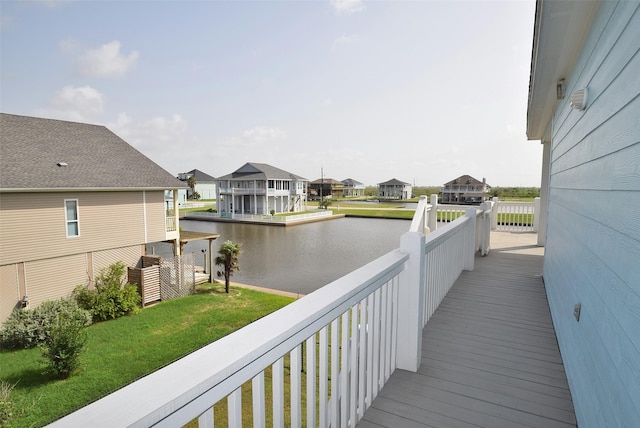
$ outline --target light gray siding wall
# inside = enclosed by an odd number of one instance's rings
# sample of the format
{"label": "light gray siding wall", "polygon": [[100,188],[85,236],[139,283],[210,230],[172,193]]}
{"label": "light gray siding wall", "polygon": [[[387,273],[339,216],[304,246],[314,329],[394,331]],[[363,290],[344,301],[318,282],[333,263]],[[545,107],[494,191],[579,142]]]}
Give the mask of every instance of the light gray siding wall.
{"label": "light gray siding wall", "polygon": [[[544,276],[551,309],[580,427],[636,426],[640,420],[640,2],[602,2],[572,73],[567,78],[567,95],[556,107],[553,120],[548,215]],[[588,86],[587,110],[579,111],[569,107],[570,93]],[[574,305],[581,303],[580,322],[573,317]]]}

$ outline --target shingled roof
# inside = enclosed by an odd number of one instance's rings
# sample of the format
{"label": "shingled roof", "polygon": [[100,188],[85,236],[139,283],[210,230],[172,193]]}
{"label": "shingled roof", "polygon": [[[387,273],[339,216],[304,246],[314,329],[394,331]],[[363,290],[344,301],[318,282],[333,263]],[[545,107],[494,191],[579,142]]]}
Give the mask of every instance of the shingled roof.
{"label": "shingled roof", "polygon": [[395,178],[392,179],[382,183],[377,184],[380,185],[388,185],[386,186],[393,185],[398,186],[400,185],[405,186],[409,186],[412,184],[405,182],[401,181]]}
{"label": "shingled roof", "polygon": [[220,180],[240,179],[245,180],[265,180],[269,179],[284,180],[301,180],[308,181],[307,179],[267,164],[250,162],[244,165],[232,173],[218,178]]}
{"label": "shingled roof", "polygon": [[98,190],[171,189],[188,187],[104,126],[7,114],[1,113],[0,118],[0,191]]}
{"label": "shingled roof", "polygon": [[480,185],[487,184],[482,181],[478,180],[473,177],[469,175],[463,175],[459,177],[446,183],[445,182],[445,186],[450,186],[456,184],[463,184]]}

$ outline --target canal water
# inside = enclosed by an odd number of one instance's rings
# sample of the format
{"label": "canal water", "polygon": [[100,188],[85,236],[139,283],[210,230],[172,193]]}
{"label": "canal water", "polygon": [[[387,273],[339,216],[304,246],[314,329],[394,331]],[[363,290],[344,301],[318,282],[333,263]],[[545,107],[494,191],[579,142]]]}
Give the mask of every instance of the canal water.
{"label": "canal water", "polygon": [[[185,230],[221,234],[214,244],[214,258],[225,239],[241,243],[242,250],[239,260],[240,270],[233,275],[231,281],[298,293],[307,294],[337,279],[394,249],[399,248],[401,235],[409,229],[410,221],[400,220],[357,218],[342,218],[331,220],[286,227],[187,220],[180,221],[181,230]],[[205,256],[201,250],[208,250],[208,241],[192,241],[183,248],[185,253],[194,252],[196,264],[203,265]],[[156,243],[147,251],[163,256],[172,256],[172,245],[163,243]]]}

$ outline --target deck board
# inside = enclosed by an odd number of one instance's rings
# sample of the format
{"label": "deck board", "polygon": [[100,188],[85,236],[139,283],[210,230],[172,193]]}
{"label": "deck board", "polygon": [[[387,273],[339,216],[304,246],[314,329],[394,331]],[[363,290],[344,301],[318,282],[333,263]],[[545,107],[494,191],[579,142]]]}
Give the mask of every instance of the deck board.
{"label": "deck board", "polygon": [[364,428],[445,427],[576,427],[576,421],[572,402],[550,315],[542,278],[543,249],[535,246],[535,234],[492,232],[492,250],[487,257],[477,257],[474,272],[463,272],[423,331],[422,363],[417,373],[396,370],[357,426]]}

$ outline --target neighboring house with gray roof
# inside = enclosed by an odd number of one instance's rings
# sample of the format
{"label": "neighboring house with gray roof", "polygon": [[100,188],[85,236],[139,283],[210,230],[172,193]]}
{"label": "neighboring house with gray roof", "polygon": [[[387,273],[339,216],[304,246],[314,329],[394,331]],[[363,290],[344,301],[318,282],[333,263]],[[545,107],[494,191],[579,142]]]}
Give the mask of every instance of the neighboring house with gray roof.
{"label": "neighboring house with gray roof", "polygon": [[219,215],[231,217],[235,214],[245,214],[262,215],[269,214],[273,209],[276,213],[287,212],[298,212],[306,209],[308,180],[300,176],[263,163],[247,163],[232,173],[218,178],[217,197],[217,207]]}
{"label": "neighboring house with gray roof", "polygon": [[348,179],[342,180],[343,186],[344,184],[343,195],[345,197],[360,197],[364,196],[365,185],[360,182],[350,178],[346,178]]}
{"label": "neighboring house with gray roof", "polygon": [[404,200],[412,198],[412,187],[410,183],[407,183],[394,178],[392,179],[378,184],[378,197],[381,199],[391,199]]}
{"label": "neighboring house with gray roof", "polygon": [[[196,182],[194,188],[195,192],[199,195],[199,199],[212,200],[216,199],[216,179],[212,176],[205,173],[197,169],[194,169],[185,173],[180,173],[177,178],[187,184],[190,177],[194,177]],[[179,190],[179,200],[181,204],[188,199],[192,199],[191,190],[192,189],[188,188]]]}
{"label": "neighboring house with gray roof", "polygon": [[171,191],[177,199],[177,189],[187,186],[103,126],[6,114],[0,114],[0,323],[28,296],[28,306],[33,307],[44,301],[68,296],[76,285],[91,283],[101,269],[117,261],[133,266],[138,264],[147,243],[163,241],[180,241],[178,218],[169,201],[165,202],[165,191]]}

